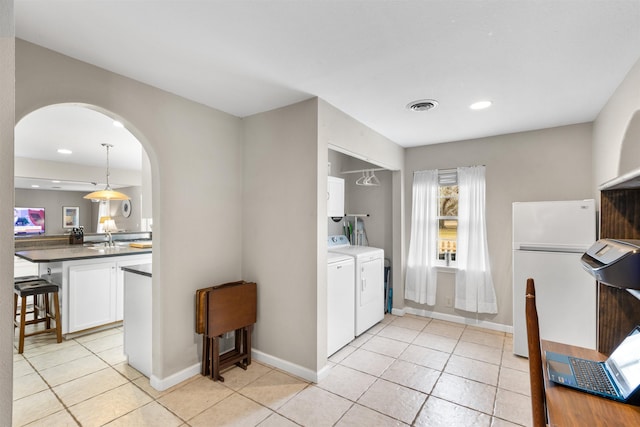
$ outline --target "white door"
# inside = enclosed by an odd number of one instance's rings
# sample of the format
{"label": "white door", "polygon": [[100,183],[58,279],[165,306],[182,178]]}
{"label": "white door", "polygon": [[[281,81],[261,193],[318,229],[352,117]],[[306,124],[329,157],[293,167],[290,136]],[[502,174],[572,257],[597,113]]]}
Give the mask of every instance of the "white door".
{"label": "white door", "polygon": [[523,356],[528,356],[525,310],[525,297],[526,281],[529,277],[534,279],[536,294],[536,301],[541,339],[594,349],[596,345],[596,323],[597,318],[596,293],[595,279],[582,269],[580,261],[581,253],[542,252],[530,251],[513,251],[513,257],[514,353]]}
{"label": "white door", "polygon": [[359,265],[360,270],[359,281],[356,285],[356,336],[359,335],[375,324],[383,319],[384,315],[384,267],[382,258],[373,258],[368,260],[362,260]]}

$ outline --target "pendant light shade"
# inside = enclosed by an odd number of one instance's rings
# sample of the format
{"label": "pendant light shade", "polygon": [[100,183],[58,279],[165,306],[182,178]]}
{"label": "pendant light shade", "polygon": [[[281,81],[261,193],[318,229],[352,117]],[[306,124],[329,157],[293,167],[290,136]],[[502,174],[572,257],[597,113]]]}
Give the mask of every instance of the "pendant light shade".
{"label": "pendant light shade", "polygon": [[130,200],[129,196],[117,191],[113,190],[106,188],[108,189],[92,192],[82,197],[86,199],[97,200]]}
{"label": "pendant light shade", "polygon": [[104,143],[101,145],[106,148],[107,152],[107,158],[106,181],[106,188],[103,190],[92,192],[82,197],[86,199],[97,200],[130,200],[129,196],[117,191],[111,189],[109,182],[109,178],[110,174],[109,169],[109,149],[114,146],[110,144]]}

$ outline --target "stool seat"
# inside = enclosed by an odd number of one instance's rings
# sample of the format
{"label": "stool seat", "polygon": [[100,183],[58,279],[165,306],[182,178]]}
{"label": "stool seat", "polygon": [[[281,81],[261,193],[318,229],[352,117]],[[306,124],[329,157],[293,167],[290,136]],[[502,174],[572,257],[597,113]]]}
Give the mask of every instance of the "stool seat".
{"label": "stool seat", "polygon": [[27,282],[35,280],[45,280],[40,277],[36,275],[28,275],[30,276],[25,276],[15,277],[14,280],[14,284],[22,283],[23,282]]}
{"label": "stool seat", "polygon": [[[19,334],[18,353],[23,353],[24,349],[24,338],[30,336],[44,333],[55,332],[59,344],[62,340],[59,298],[59,287],[58,285],[38,276],[25,276],[14,279],[14,326],[19,328]],[[35,331],[28,333],[25,332],[26,325],[36,324],[45,322],[45,329]],[[33,310],[28,312],[27,305],[27,297],[33,297]],[[22,299],[20,313],[18,313],[18,298]],[[26,314],[33,313],[33,319],[27,321]],[[49,295],[53,296],[53,304],[50,303]],[[55,321],[55,327],[51,327],[51,320]],[[42,299],[43,307],[38,303]]]}
{"label": "stool seat", "polygon": [[44,279],[35,280],[20,282],[14,284],[15,291],[21,296],[31,296],[46,293],[58,292],[58,285],[50,282]]}

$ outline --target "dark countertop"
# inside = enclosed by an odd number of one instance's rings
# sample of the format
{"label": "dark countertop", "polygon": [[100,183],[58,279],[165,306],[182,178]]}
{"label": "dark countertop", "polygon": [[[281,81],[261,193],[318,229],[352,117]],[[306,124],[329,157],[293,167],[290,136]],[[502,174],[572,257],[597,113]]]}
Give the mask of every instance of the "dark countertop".
{"label": "dark countertop", "polygon": [[120,267],[123,271],[141,275],[149,277],[152,277],[152,263],[144,263],[146,264],[130,265],[132,266]]}
{"label": "dark countertop", "polygon": [[133,248],[127,245],[120,245],[113,247],[104,247],[89,245],[69,245],[65,247],[26,250],[15,252],[15,255],[26,260],[37,263],[65,261],[89,259],[122,256],[152,253],[152,248]]}

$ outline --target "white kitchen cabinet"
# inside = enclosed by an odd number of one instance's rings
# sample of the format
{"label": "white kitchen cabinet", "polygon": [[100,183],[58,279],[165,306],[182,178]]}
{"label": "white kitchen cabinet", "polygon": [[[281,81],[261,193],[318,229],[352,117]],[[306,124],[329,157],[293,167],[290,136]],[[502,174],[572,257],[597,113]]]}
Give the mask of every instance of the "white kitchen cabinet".
{"label": "white kitchen cabinet", "polygon": [[116,262],[102,262],[69,267],[68,306],[68,332],[74,332],[110,323],[116,321],[116,279]]}
{"label": "white kitchen cabinet", "polygon": [[121,267],[124,267],[151,262],[152,258],[151,254],[145,254],[145,255],[121,257],[117,260],[116,267],[117,280],[116,287],[116,321],[121,321],[124,317],[124,272]]}
{"label": "white kitchen cabinet", "polygon": [[344,205],[345,197],[345,186],[344,179],[330,176],[328,178],[327,204],[328,210],[328,217],[343,217],[345,213]]}
{"label": "white kitchen cabinet", "polygon": [[53,262],[39,264],[39,274],[60,285],[61,285],[60,299],[62,319],[62,333],[67,334],[105,325],[123,320],[124,275],[120,267],[150,262],[152,257],[151,253],[145,254]]}

